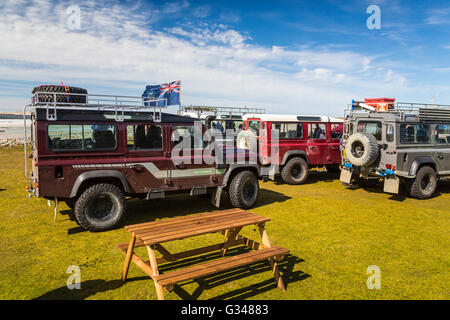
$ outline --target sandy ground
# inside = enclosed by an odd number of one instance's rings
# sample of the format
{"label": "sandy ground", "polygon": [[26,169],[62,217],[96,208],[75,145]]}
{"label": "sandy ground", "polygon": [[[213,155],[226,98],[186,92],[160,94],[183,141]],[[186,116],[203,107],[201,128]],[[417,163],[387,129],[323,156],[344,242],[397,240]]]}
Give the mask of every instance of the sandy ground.
{"label": "sandy ground", "polygon": [[[4,119],[0,119],[0,141],[2,141],[18,139],[22,140],[24,136],[24,125],[23,120],[19,119],[10,120]],[[29,128],[29,121],[27,121],[27,128]],[[29,135],[29,133],[26,134]]]}

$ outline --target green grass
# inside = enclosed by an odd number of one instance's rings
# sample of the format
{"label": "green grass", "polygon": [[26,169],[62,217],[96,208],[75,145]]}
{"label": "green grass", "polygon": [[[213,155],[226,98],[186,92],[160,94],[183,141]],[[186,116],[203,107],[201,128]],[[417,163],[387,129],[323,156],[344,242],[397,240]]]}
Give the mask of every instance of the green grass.
{"label": "green grass", "polygon": [[[292,252],[281,265],[288,291],[282,292],[276,288],[267,263],[263,262],[196,281],[187,282],[176,288],[175,292],[166,295],[166,299],[227,299],[231,298],[246,299],[449,299],[450,183],[441,183],[437,197],[422,201],[383,193],[378,189],[350,189],[343,186],[336,175],[332,176],[315,171],[306,185],[290,186],[275,182],[259,183],[262,189],[258,205],[252,212],[271,218],[266,227],[272,244],[288,248]],[[80,232],[75,223],[69,220],[67,215],[58,214],[56,225],[53,225],[53,212],[44,199],[26,199],[23,169],[23,154],[20,148],[2,148],[0,154],[0,299],[156,299],[153,282],[135,265],[131,265],[128,282],[122,284],[120,277],[124,255],[115,247],[116,243],[128,240],[128,234],[123,228],[101,233]],[[128,202],[128,213],[125,224],[150,221],[214,210],[205,199],[177,196],[170,199],[150,202],[133,200]],[[170,243],[166,246],[174,252],[219,242],[223,238],[217,235],[208,235]],[[68,290],[65,285],[69,275],[66,271],[69,265],[78,265],[81,269],[81,290]],[[381,290],[368,290],[366,270],[369,265],[378,265],[381,270]],[[243,233],[258,240],[258,233],[248,226]],[[69,209],[62,203],[60,210],[64,214]],[[145,251],[139,248],[141,254],[145,257]],[[216,258],[215,254],[203,258]]]}

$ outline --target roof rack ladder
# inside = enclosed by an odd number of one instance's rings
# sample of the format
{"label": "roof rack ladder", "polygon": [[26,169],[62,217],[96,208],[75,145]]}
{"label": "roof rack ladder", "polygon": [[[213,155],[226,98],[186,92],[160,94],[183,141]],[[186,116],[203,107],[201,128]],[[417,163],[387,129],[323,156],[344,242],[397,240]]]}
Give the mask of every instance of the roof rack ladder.
{"label": "roof rack ladder", "polygon": [[50,111],[49,113],[49,105],[47,102],[46,107],[46,119],[49,121],[56,121],[57,119],[57,110],[56,101],[57,101],[56,97],[56,93],[53,93],[53,115]]}
{"label": "roof rack ladder", "polygon": [[[115,100],[115,120],[118,122],[123,122],[125,117],[124,116],[124,107],[125,107],[121,102],[118,102],[118,98],[116,95]],[[118,109],[119,105],[121,108],[121,116],[119,116]]]}

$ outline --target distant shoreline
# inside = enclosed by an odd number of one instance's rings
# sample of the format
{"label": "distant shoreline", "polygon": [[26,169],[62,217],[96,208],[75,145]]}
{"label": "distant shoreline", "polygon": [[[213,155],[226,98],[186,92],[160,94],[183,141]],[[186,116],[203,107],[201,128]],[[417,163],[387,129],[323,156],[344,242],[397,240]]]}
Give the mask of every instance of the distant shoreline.
{"label": "distant shoreline", "polygon": [[[14,119],[23,119],[23,113],[17,112],[0,112],[0,119],[5,119],[9,120]],[[30,115],[26,115],[26,119],[30,119]]]}

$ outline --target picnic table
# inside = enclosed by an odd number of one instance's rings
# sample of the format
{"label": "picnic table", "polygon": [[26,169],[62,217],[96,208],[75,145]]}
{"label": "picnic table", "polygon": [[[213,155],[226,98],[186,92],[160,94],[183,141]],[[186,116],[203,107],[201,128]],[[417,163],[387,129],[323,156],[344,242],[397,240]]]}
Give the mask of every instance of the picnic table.
{"label": "picnic table", "polygon": [[[164,290],[172,292],[175,284],[232,269],[268,259],[278,288],[285,291],[285,287],[278,268],[277,263],[290,251],[281,247],[271,245],[264,225],[271,219],[237,208],[222,211],[205,213],[126,226],[125,229],[131,234],[130,241],[116,245],[125,253],[125,260],[122,273],[122,281],[126,281],[131,260],[146,273],[154,282],[158,299],[164,300]],[[167,242],[210,233],[219,233],[225,236],[225,241],[220,243],[177,253],[170,253],[162,244]],[[212,261],[160,274],[158,267],[163,263],[170,263],[182,259],[219,250],[222,257]],[[239,234],[243,227],[253,225],[258,226],[262,244],[254,241]],[[243,245],[252,250],[248,252],[225,257],[228,248]],[[134,252],[134,248],[146,246],[149,260],[145,261]],[[156,251],[163,256],[156,258]]]}

